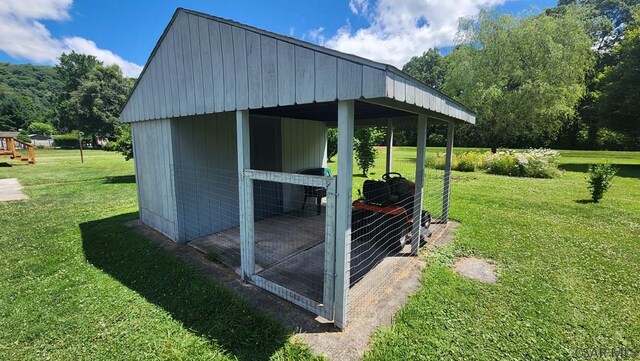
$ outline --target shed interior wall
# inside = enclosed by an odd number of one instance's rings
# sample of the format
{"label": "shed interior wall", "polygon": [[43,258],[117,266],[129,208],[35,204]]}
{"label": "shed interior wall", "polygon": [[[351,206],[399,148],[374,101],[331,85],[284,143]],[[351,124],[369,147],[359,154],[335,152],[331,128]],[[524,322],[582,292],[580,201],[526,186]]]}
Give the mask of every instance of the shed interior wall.
{"label": "shed interior wall", "polygon": [[[171,238],[182,243],[239,226],[237,154],[235,119],[234,111],[217,114],[176,118],[171,121],[172,143],[166,145],[167,150],[173,149],[175,180],[175,194],[177,227],[176,236]],[[253,169],[288,172],[310,167],[321,167],[326,165],[326,130],[324,122],[253,115],[250,119],[251,147],[251,165]],[[271,189],[276,185],[255,181],[254,188],[255,218],[259,219],[295,209],[300,205],[304,194],[301,186],[281,185]],[[154,160],[142,171],[150,178],[158,177],[152,166],[160,168],[162,164]],[[158,197],[158,192],[150,191],[152,197]],[[144,222],[156,228],[154,224]]]}

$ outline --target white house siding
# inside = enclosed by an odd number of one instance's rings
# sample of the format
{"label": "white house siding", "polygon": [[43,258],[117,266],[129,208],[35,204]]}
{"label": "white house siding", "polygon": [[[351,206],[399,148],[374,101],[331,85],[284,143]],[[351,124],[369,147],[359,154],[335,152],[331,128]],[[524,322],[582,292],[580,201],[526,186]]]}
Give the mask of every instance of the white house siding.
{"label": "white house siding", "polygon": [[175,202],[176,196],[174,184],[174,161],[172,148],[171,120],[166,119],[150,122],[138,122],[132,125],[132,129],[135,155],[134,159],[140,214],[140,220],[172,239],[176,239],[178,233],[177,224],[176,204]]}

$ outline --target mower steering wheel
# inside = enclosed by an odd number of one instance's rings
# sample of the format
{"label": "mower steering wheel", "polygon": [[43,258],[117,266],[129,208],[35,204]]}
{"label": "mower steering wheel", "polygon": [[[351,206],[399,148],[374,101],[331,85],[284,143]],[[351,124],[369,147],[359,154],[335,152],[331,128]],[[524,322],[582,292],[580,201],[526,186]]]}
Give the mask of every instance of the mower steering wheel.
{"label": "mower steering wheel", "polygon": [[[403,178],[403,177],[400,173],[396,172],[389,172],[384,174],[380,177],[385,181],[386,181],[393,178]],[[394,177],[391,176],[394,175]]]}

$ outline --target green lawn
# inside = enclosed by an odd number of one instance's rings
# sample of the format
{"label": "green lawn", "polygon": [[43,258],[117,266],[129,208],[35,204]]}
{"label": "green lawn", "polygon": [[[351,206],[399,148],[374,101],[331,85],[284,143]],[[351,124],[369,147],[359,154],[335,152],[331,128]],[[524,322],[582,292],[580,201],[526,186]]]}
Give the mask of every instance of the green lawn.
{"label": "green lawn", "polygon": [[[453,173],[451,217],[461,222],[453,244],[429,256],[421,288],[400,311],[393,326],[380,329],[373,338],[367,359],[411,360],[416,359],[569,359],[579,347],[640,348],[640,153],[562,151],[565,175],[559,179],[520,179],[476,173]],[[191,268],[123,226],[123,222],[137,217],[132,162],[124,162],[119,154],[87,150],[83,166],[76,151],[37,151],[38,165],[0,168],[0,178],[17,177],[25,187],[30,201],[0,204],[0,359],[277,359],[308,359],[310,355],[305,346],[292,341],[281,327],[248,306],[231,293],[197,275]],[[498,265],[500,283],[489,286],[461,278],[449,270],[452,260],[464,254],[490,258]],[[586,163],[605,160],[620,166],[621,174],[600,204],[589,203],[586,185]],[[436,213],[439,206],[442,171],[427,169],[426,206]],[[397,148],[393,167],[412,178],[415,148]],[[383,174],[383,151],[371,176]],[[443,149],[428,149],[430,155]],[[355,177],[357,185],[365,178]]]}

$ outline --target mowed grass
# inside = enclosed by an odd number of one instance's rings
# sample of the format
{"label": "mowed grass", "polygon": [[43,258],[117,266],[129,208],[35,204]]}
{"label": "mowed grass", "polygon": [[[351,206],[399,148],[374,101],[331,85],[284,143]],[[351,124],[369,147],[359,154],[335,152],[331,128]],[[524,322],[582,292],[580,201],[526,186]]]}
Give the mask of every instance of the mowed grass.
{"label": "mowed grass", "polygon": [[[494,360],[567,359],[578,358],[595,349],[605,348],[609,355],[624,348],[640,353],[640,152],[596,152],[562,151],[562,168],[567,170],[560,179],[525,179],[474,173],[453,172],[451,217],[461,222],[453,244],[428,256],[428,265],[422,277],[422,287],[399,313],[393,326],[381,329],[373,338],[373,345],[366,355],[367,360],[451,359],[466,360]],[[590,203],[585,172],[589,163],[607,161],[621,168],[621,174],[600,204]],[[475,256],[490,259],[497,265],[499,284],[489,285],[466,279],[452,272],[451,266],[455,259],[464,256]],[[394,167],[411,175],[413,168],[405,166],[401,160],[415,158],[415,149],[400,148],[394,153],[399,163]],[[427,168],[427,185],[439,190],[438,172]],[[376,163],[375,173],[383,173],[382,163]],[[427,189],[427,198],[439,194]],[[432,154],[444,150],[429,150]]]}
{"label": "mowed grass", "polygon": [[[453,244],[429,256],[420,289],[399,312],[393,326],[381,328],[372,338],[372,347],[364,357],[371,360],[456,359],[567,359],[575,356],[575,350],[598,347],[640,349],[640,153],[563,152],[563,163],[581,165],[567,170],[561,179],[535,179],[513,178],[476,173],[453,172],[451,217],[461,222]],[[38,165],[0,168],[0,178],[17,177],[24,185],[30,201],[0,204],[0,359],[307,359],[312,357],[307,348],[292,340],[283,329],[230,292],[202,278],[190,268],[121,224],[138,216],[132,162],[125,162],[120,155],[99,151],[86,151],[86,164],[80,165],[78,151],[37,151]],[[626,169],[600,204],[588,203],[585,164],[605,159]],[[450,268],[456,257],[472,255],[490,259],[497,265],[500,281],[494,286],[458,277]],[[441,200],[442,171],[426,169],[425,207],[437,215]],[[413,179],[416,149],[398,147],[394,153],[394,169]],[[384,147],[369,177],[376,178],[384,173]],[[355,176],[354,194],[365,178]],[[445,150],[428,148],[428,157]]]}
{"label": "mowed grass", "polygon": [[63,360],[165,359],[248,360],[310,358],[311,354],[305,346],[289,340],[289,335],[278,325],[246,304],[231,292],[201,277],[192,269],[171,255],[167,254],[122,224],[137,217],[137,205],[132,162],[125,162],[121,155],[99,151],[85,151],[85,164],[80,164],[78,151],[47,151],[37,150],[37,165],[0,168],[0,178],[18,177],[30,197],[28,201],[0,203],[0,360],[44,359]]}

